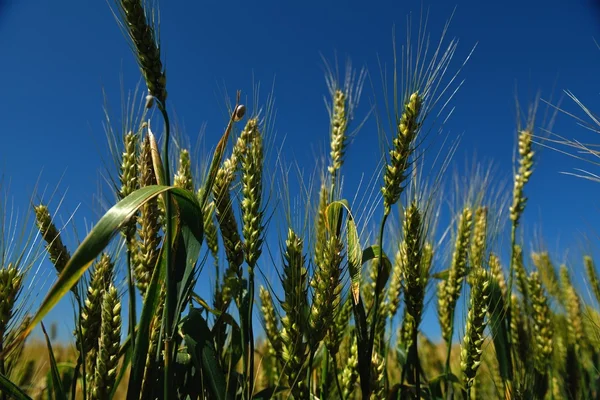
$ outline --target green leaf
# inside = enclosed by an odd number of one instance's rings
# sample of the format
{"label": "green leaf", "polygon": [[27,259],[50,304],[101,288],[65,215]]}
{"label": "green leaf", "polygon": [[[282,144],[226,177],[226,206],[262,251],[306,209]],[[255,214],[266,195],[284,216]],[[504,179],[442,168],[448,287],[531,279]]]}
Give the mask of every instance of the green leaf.
{"label": "green leaf", "polygon": [[19,338],[21,340],[28,336],[31,331],[78,281],[92,263],[106,247],[110,241],[122,228],[143,204],[162,193],[170,190],[178,198],[187,197],[185,190],[171,187],[152,185],[138,190],[120,201],[114,206],[102,217],[73,254],[57,281],[50,290],[28,327],[23,331]]}
{"label": "green leaf", "polygon": [[66,395],[64,391],[60,374],[56,361],[52,348],[51,343],[46,331],[43,322],[41,326],[43,333],[45,337],[49,355],[49,359],[51,370],[52,387],[53,387],[56,400],[66,400]]}
{"label": "green leaf", "polygon": [[445,270],[440,271],[431,275],[432,278],[440,280],[447,280],[449,276],[449,269],[445,269]]}
{"label": "green leaf", "polygon": [[443,373],[433,378],[429,381],[429,387],[431,398],[436,400],[440,400],[444,399],[442,388],[442,382],[450,382],[458,385],[462,387],[460,379],[455,375],[450,372],[447,374]]}
{"label": "green leaf", "polygon": [[33,400],[26,393],[4,375],[0,374],[0,388],[3,393],[5,393],[15,400]]}
{"label": "green leaf", "polygon": [[491,280],[490,285],[489,311],[490,315],[490,328],[492,331],[492,336],[500,374],[504,381],[512,381],[512,371],[511,350],[507,333],[509,329],[507,325],[505,308],[503,294],[496,280]]}
{"label": "green leaf", "polygon": [[[192,293],[192,297],[194,301],[195,301],[204,309],[218,318],[221,318],[223,322],[228,324],[234,328],[240,329],[238,324],[232,315],[226,312],[223,312],[219,310],[211,308],[207,301],[200,296],[196,293]],[[213,329],[214,331],[214,326]]]}
{"label": "green leaf", "polygon": [[380,247],[377,245],[372,245],[364,250],[362,256],[362,262],[363,264],[369,261],[374,261],[379,262],[380,258],[383,263],[382,273],[379,275],[379,279],[375,286],[378,288],[383,288],[387,282],[391,273],[392,265],[389,259],[385,253],[381,251]]}
{"label": "green leaf", "polygon": [[218,170],[223,158],[231,131],[235,120],[235,116],[239,102],[239,91],[238,93],[238,99],[231,115],[229,122],[223,135],[217,145],[209,168],[209,172],[203,188],[201,190],[200,201],[200,205],[202,209],[204,208],[211,192]]}
{"label": "green leaf", "polygon": [[226,399],[226,380],[220,365],[214,346],[211,332],[199,309],[191,308],[187,317],[182,320],[181,329],[184,335],[184,339],[192,357],[192,360],[196,368],[201,371],[207,383],[213,399],[222,400]]}
{"label": "green leaf", "polygon": [[360,296],[360,287],[362,276],[362,251],[356,226],[353,218],[350,217],[347,224],[347,240],[348,262],[351,279],[351,288],[354,304],[358,304]]}
{"label": "green leaf", "polygon": [[[175,278],[178,289],[176,307],[173,322],[172,332],[175,332],[180,320],[180,316],[189,300],[195,281],[194,277],[195,269],[201,250],[202,242],[197,239],[187,225],[183,225],[181,238],[178,242],[175,263]],[[203,219],[200,214],[200,221]]]}
{"label": "green leaf", "polygon": [[127,400],[138,400],[141,389],[145,368],[145,363],[149,345],[150,333],[150,326],[152,319],[155,315],[159,300],[161,287],[166,275],[166,256],[163,245],[160,254],[160,263],[155,269],[148,287],[137,331],[135,346],[131,363],[131,372],[128,385]]}
{"label": "green leaf", "polygon": [[326,221],[326,228],[331,232],[338,236],[340,236],[343,219],[343,209],[345,208],[350,216],[351,213],[348,201],[344,199],[335,201],[331,202],[327,207],[325,211]]}

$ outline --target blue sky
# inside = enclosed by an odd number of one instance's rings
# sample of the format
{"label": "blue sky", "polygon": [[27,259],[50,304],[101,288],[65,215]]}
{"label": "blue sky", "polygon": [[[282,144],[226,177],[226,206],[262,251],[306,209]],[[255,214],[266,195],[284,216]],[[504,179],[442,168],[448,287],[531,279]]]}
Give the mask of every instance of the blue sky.
{"label": "blue sky", "polygon": [[[475,157],[482,162],[494,161],[499,179],[510,180],[515,139],[515,92],[524,106],[540,91],[542,99],[556,99],[568,88],[594,111],[600,87],[597,71],[600,64],[600,52],[593,40],[600,35],[600,10],[589,1],[510,1],[500,2],[460,1],[410,1],[242,2],[234,1],[160,2],[163,57],[167,65],[169,106],[193,144],[202,127],[206,123],[206,147],[215,145],[226,122],[223,86],[230,96],[238,88],[251,98],[253,77],[262,84],[263,100],[273,83],[277,109],[275,148],[285,139],[283,151],[287,160],[295,159],[310,172],[314,169],[314,154],[324,154],[328,132],[328,116],[322,100],[326,92],[322,55],[331,62],[336,53],[341,64],[348,56],[356,67],[366,66],[370,74],[357,116],[364,115],[374,95],[381,102],[379,63],[392,65],[392,29],[395,24],[397,43],[405,43],[406,17],[411,11],[416,25],[422,6],[429,9],[429,25],[434,41],[456,6],[448,36],[461,39],[454,64],[456,68],[477,42],[476,50],[460,75],[466,81],[451,103],[456,108],[444,131],[451,137],[462,135],[462,142],[453,160],[459,169]],[[102,178],[102,159],[109,159],[105,137],[102,89],[106,92],[114,117],[120,116],[122,81],[126,90],[135,88],[140,72],[110,9],[112,2],[66,0],[58,2],[8,0],[0,12],[0,47],[4,52],[0,69],[3,95],[0,99],[0,170],[11,183],[10,194],[26,208],[37,181],[51,189],[59,182],[58,194],[67,192],[60,213],[65,218],[75,211],[81,236],[85,225],[98,219],[93,199]],[[571,260],[576,274],[580,274],[580,246],[584,243],[596,251],[600,185],[559,173],[578,167],[593,167],[550,150],[539,150],[533,179],[526,189],[529,201],[524,219],[526,243],[539,229],[550,249],[561,253],[561,261]],[[380,155],[374,118],[370,118],[347,152],[346,179],[350,182],[373,173]],[[553,130],[564,136],[594,143],[598,136],[578,126],[572,118],[559,114]],[[57,319],[67,315],[68,303],[52,314]],[[562,105],[577,113],[577,107],[568,98]],[[539,121],[546,110],[540,107]]]}

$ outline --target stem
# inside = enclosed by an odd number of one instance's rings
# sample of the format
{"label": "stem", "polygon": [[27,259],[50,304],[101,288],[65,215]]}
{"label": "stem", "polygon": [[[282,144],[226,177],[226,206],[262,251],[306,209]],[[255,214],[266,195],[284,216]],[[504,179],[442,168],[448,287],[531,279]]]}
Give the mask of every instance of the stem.
{"label": "stem", "polygon": [[[383,234],[386,221],[389,215],[389,211],[385,211],[380,227],[379,240],[379,263],[376,278],[376,284],[374,297],[373,312],[374,310],[371,327],[369,334],[368,357],[367,363],[371,361],[373,352],[375,334],[379,309],[379,295],[382,288],[380,288],[380,278],[383,268],[383,252],[382,248],[383,244]],[[370,396],[371,388],[369,383],[368,393],[363,394],[363,398],[367,398]],[[369,368],[368,376],[370,377],[371,373]]]}
{"label": "stem", "polygon": [[328,397],[326,395],[327,385],[328,366],[329,362],[329,352],[325,349],[324,349],[322,362],[321,363],[321,380],[319,398],[324,399]]}
{"label": "stem", "polygon": [[415,373],[416,391],[416,395],[417,399],[421,399],[420,393],[421,389],[420,382],[420,374],[419,367],[420,365],[418,357],[418,323],[415,317],[415,321],[412,334],[413,338],[413,353],[415,365]]}
{"label": "stem", "polygon": [[[165,335],[164,374],[164,396],[165,400],[169,400],[173,386],[171,372],[172,351],[171,347],[172,337],[172,329],[173,316],[171,310],[174,303],[174,297],[176,294],[173,287],[172,277],[171,240],[172,231],[171,210],[170,194],[167,190],[163,195],[165,202],[165,213],[166,223],[165,242],[166,246],[165,250],[166,262],[166,277],[165,281],[166,289],[165,310],[166,314]],[[162,157],[165,174],[165,185],[170,186],[170,172],[169,155],[170,125],[168,115],[164,104],[159,103],[158,106],[164,119],[165,127],[165,136],[163,144]]]}
{"label": "stem", "polygon": [[454,310],[452,310],[452,314],[450,322],[451,331],[451,335],[447,343],[447,354],[444,372],[445,377],[446,393],[447,397],[450,391],[451,383],[448,378],[450,373],[450,362],[452,346],[452,340],[454,324]]}
{"label": "stem", "polygon": [[334,374],[335,381],[338,392],[340,399],[345,400],[343,396],[343,394],[339,380],[338,373],[338,369],[337,365],[336,356],[333,354],[331,354],[332,362],[333,362]]}
{"label": "stem", "polygon": [[252,399],[254,380],[254,349],[253,330],[252,317],[254,298],[254,291],[255,287],[254,276],[254,265],[249,268],[249,294],[248,317],[248,333],[247,331],[249,346],[248,350],[249,352],[249,359],[248,372],[249,380],[248,395],[248,399]]}
{"label": "stem", "polygon": [[312,373],[312,365],[314,361],[315,351],[313,346],[311,346],[310,354],[309,358],[309,362],[307,370],[308,376],[307,382],[308,392],[308,398],[310,398],[311,389]]}
{"label": "stem", "polygon": [[[132,348],[135,348],[135,328],[137,320],[136,311],[135,289],[134,287],[132,271],[131,260],[131,250],[128,245],[127,255],[127,264],[128,280],[129,302],[129,332],[131,339],[131,344]],[[129,236],[127,239],[128,244],[130,243],[131,239]]]}
{"label": "stem", "polygon": [[[86,372],[86,361],[84,349],[83,338],[82,329],[81,331],[82,311],[83,307],[81,299],[76,288],[74,294],[78,304],[79,312],[77,318],[77,326],[76,330],[79,338],[80,349],[79,347],[81,363],[82,371],[82,394],[83,400],[86,400],[87,394],[87,386],[86,381],[87,377]],[[77,379],[75,374],[73,387],[72,391],[74,395],[76,391],[76,385]],[[77,286],[74,287],[77,288]]]}

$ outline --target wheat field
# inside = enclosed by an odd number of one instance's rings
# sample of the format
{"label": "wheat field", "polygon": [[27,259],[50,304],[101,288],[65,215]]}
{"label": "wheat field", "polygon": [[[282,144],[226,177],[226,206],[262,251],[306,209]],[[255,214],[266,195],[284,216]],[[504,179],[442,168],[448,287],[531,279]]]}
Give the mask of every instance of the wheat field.
{"label": "wheat field", "polygon": [[[141,0],[117,0],[113,11],[131,46],[145,86],[139,113],[132,113],[125,130],[110,131],[109,144],[119,172],[113,183],[116,200],[75,248],[68,248],[55,210],[37,196],[30,218],[13,227],[7,200],[0,198],[0,400],[13,399],[440,399],[600,399],[600,279],[592,256],[579,256],[587,277],[582,288],[566,265],[552,258],[547,248],[530,249],[523,235],[523,215],[528,209],[528,182],[535,178],[536,157],[541,148],[561,144],[543,139],[536,99],[515,124],[516,139],[513,184],[503,192],[483,166],[468,176],[452,178],[448,173],[457,144],[450,143],[437,154],[430,154],[442,116],[461,84],[457,78],[468,58],[452,64],[459,43],[442,35],[437,46],[424,46],[425,34],[403,46],[394,68],[402,66],[401,76],[393,74],[393,93],[385,92],[385,111],[372,109],[364,118],[376,118],[378,133],[385,141],[380,166],[361,166],[373,178],[360,193],[345,192],[344,163],[351,136],[360,134],[364,122],[355,112],[366,84],[366,72],[348,67],[344,75],[328,70],[329,152],[313,175],[304,175],[301,194],[289,189],[290,166],[276,157],[270,132],[273,121],[273,99],[250,111],[239,91],[229,105],[228,123],[213,151],[198,156],[189,148],[174,147],[166,71],[153,6]],[[35,278],[35,266],[42,257],[50,260],[58,276],[34,309],[28,308],[28,282]],[[42,322],[63,298],[71,301],[75,328],[67,342],[57,338],[54,326],[45,327]],[[435,309],[441,339],[433,341],[422,321],[427,308]],[[457,199],[447,226],[439,226],[440,197]],[[425,172],[425,154],[440,161],[435,173]],[[595,155],[594,150],[572,141],[566,147]],[[29,337],[40,326],[43,339]],[[265,265],[274,278],[264,279]],[[276,172],[270,170],[275,156]]]}

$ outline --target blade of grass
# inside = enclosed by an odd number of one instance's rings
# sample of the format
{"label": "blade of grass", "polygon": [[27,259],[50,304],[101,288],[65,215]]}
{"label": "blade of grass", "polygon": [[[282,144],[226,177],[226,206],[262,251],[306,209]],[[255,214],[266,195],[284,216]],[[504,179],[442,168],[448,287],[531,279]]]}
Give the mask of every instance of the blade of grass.
{"label": "blade of grass", "polygon": [[146,358],[149,346],[150,330],[150,325],[156,311],[159,300],[161,287],[166,275],[166,252],[161,249],[160,262],[157,268],[155,269],[146,293],[146,296],[138,328],[136,345],[134,349],[131,364],[131,372],[128,385],[127,400],[138,400],[144,375]]}
{"label": "blade of grass", "polygon": [[182,322],[182,329],[186,343],[191,352],[192,359],[196,367],[205,374],[205,380],[208,384],[213,398],[218,400],[222,400],[226,399],[226,380],[220,365],[214,346],[211,332],[206,322],[202,316],[200,310],[191,307],[189,314]]}
{"label": "blade of grass", "polygon": [[16,400],[33,400],[26,393],[4,375],[0,374],[0,389],[7,394],[12,398]]}
{"label": "blade of grass", "polygon": [[[104,250],[111,240],[129,220],[142,205],[153,198],[167,191],[171,191],[178,199],[183,198],[182,204],[189,204],[185,199],[190,198],[184,190],[171,187],[154,185],[145,187],[136,191],[120,201],[110,209],[106,213],[78,247],[42,303],[34,317],[12,346],[25,339],[35,327],[60,300],[81,277],[100,253]],[[181,214],[188,216],[187,210]],[[6,348],[5,354],[12,349]],[[180,209],[186,210],[187,206]]]}
{"label": "blade of grass", "polygon": [[57,400],[66,400],[67,398],[63,388],[62,382],[54,354],[51,344],[50,339],[46,331],[45,327],[43,323],[41,323],[41,327],[45,338],[49,356],[49,361],[51,369],[52,386],[54,390],[55,398]]}

